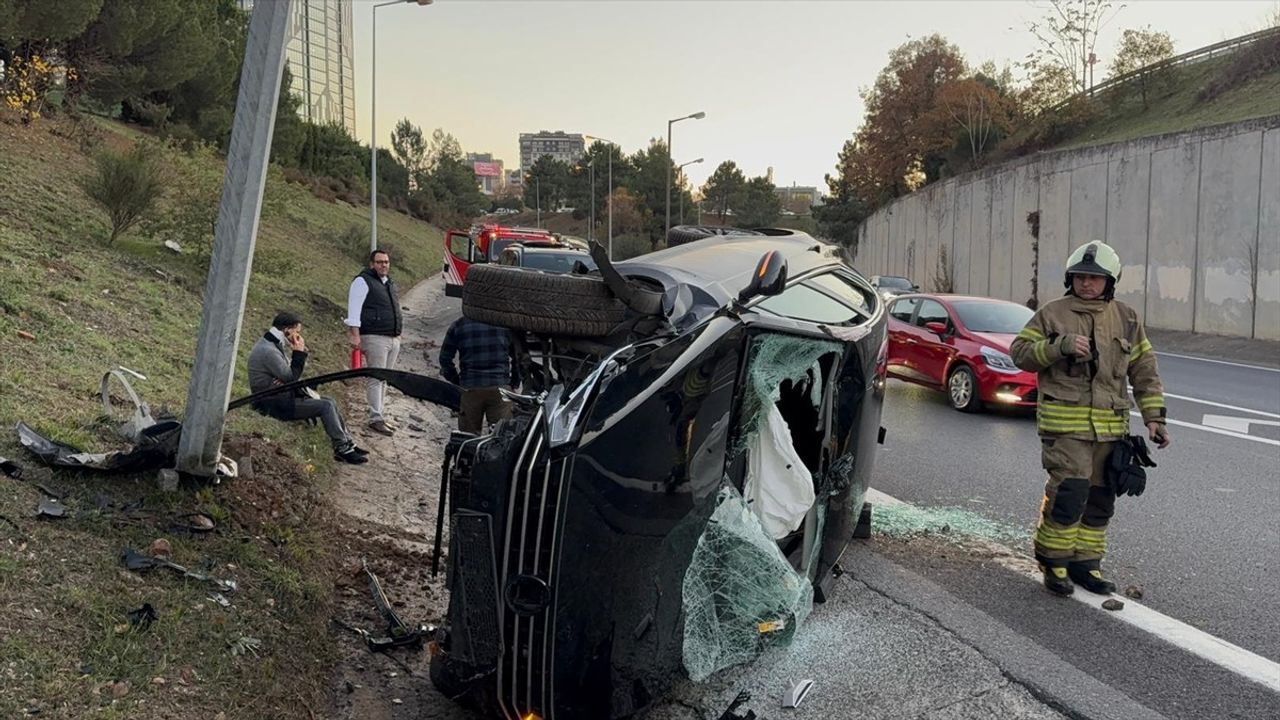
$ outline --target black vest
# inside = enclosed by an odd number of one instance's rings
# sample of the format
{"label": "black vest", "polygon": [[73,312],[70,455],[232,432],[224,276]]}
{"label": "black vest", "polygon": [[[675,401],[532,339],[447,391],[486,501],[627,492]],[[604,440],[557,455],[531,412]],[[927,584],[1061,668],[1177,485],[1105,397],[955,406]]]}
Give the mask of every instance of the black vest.
{"label": "black vest", "polygon": [[402,329],[402,318],[394,283],[388,276],[385,284],[372,268],[367,268],[356,277],[364,277],[368,291],[360,312],[360,334],[371,335],[400,336]]}

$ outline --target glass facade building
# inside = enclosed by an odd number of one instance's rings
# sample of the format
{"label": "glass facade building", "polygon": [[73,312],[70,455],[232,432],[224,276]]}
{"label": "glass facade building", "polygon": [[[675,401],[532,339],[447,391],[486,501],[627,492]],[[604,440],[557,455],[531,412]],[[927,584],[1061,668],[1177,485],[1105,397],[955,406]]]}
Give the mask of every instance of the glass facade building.
{"label": "glass facade building", "polygon": [[[307,121],[319,124],[339,123],[354,137],[356,132],[356,121],[354,91],[354,60],[352,14],[352,0],[294,0],[285,58],[293,78],[290,91],[302,100],[298,115]],[[247,11],[252,11],[254,0],[239,0],[240,6]]]}

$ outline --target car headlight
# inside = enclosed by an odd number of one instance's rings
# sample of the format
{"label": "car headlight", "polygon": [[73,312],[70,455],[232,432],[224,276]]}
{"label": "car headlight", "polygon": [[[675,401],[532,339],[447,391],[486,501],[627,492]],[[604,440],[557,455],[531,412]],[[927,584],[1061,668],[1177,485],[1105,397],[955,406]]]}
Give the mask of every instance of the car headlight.
{"label": "car headlight", "polygon": [[983,359],[988,367],[998,372],[1010,374],[1015,374],[1022,371],[1015,365],[1010,355],[995,349],[988,347],[982,347],[980,351]]}

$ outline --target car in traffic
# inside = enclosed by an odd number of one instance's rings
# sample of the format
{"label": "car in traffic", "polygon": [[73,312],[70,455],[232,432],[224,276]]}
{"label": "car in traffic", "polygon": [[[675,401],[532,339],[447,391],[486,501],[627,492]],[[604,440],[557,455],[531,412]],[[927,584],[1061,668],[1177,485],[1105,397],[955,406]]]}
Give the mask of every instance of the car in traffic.
{"label": "car in traffic", "polygon": [[871,284],[883,297],[887,298],[906,293],[918,292],[920,288],[906,277],[883,275],[873,275],[870,279]]}
{"label": "car in traffic", "polygon": [[944,391],[950,406],[962,411],[978,411],[987,404],[1015,407],[1034,407],[1037,402],[1037,374],[1021,370],[1014,363],[1008,352],[1013,339],[1033,315],[1031,310],[1020,304],[991,298],[945,294],[913,294],[894,297],[889,301],[888,322],[889,337],[888,376]]}
{"label": "car in traffic", "polygon": [[596,264],[588,252],[566,245],[557,246],[537,245],[525,245],[521,243],[513,243],[503,250],[498,260],[499,266],[520,267],[546,272],[559,273],[578,272],[585,273],[596,269]]}
{"label": "car in traffic", "polygon": [[466,230],[456,229],[447,231],[444,238],[444,253],[442,275],[446,297],[461,297],[469,270],[474,264],[496,263],[505,248],[515,243],[520,243],[526,246],[557,246],[563,244],[550,232],[541,228],[511,227],[491,223],[476,225]]}
{"label": "car in traffic", "polygon": [[443,484],[449,521],[449,607],[431,661],[431,680],[442,693],[494,718],[601,720],[629,717],[656,702],[684,675],[698,681],[793,638],[817,599],[823,598],[859,521],[878,442],[887,352],[885,305],[868,282],[845,263],[842,249],[789,229],[718,235],[612,264],[599,244],[592,246],[597,271],[555,274],[501,265],[472,266],[462,297],[465,317],[511,328],[521,353],[526,384],[511,394],[514,413],[481,436],[454,431],[446,447]]}

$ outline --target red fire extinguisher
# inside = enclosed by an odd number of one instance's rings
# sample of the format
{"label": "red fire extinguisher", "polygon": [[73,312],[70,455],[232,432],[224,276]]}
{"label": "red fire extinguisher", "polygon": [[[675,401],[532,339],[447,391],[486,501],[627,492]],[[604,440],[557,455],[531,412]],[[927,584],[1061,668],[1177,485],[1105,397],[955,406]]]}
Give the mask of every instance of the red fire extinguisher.
{"label": "red fire extinguisher", "polygon": [[351,353],[350,364],[350,369],[354,370],[362,368],[362,351],[358,348],[353,348]]}

